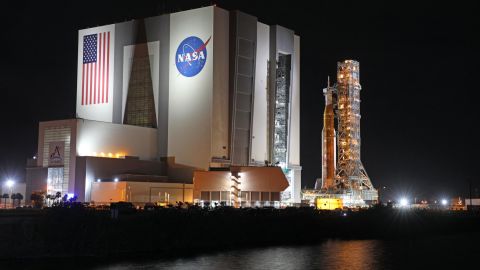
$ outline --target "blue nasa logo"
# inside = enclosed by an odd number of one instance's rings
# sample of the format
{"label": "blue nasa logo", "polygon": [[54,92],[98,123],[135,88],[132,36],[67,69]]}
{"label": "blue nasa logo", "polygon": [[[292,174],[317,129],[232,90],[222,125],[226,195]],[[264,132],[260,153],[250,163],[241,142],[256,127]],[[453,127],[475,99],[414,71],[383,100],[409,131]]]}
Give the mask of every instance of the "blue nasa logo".
{"label": "blue nasa logo", "polygon": [[202,70],[205,65],[207,58],[207,51],[206,47],[209,42],[211,37],[209,37],[205,43],[199,38],[195,36],[190,36],[183,40],[178,47],[175,58],[177,70],[183,75],[187,77],[192,77],[198,74]]}

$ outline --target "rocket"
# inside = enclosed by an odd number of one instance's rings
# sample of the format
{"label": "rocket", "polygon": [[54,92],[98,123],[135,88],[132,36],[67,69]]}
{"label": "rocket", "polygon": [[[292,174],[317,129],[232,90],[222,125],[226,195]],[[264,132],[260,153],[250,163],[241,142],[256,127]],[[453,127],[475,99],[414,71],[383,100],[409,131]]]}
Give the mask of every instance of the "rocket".
{"label": "rocket", "polygon": [[334,187],[334,181],[336,169],[336,133],[334,123],[333,92],[334,88],[330,86],[329,77],[328,82],[327,88],[323,89],[323,92],[325,96],[325,101],[324,120],[322,132],[322,182],[321,189],[330,189]]}

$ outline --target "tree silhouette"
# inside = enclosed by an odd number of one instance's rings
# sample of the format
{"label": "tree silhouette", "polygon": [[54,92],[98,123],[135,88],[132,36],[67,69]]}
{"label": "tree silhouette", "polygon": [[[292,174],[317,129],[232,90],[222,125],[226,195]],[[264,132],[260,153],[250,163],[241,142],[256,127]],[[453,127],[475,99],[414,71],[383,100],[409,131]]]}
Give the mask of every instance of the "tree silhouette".
{"label": "tree silhouette", "polygon": [[24,198],[22,194],[21,193],[17,193],[16,196],[17,201],[18,199],[18,204],[20,207],[21,203],[21,202]]}
{"label": "tree silhouette", "polygon": [[6,202],[9,197],[10,197],[9,194],[5,193],[2,195],[2,197],[4,200],[4,208],[6,208]]}
{"label": "tree silhouette", "polygon": [[41,208],[43,205],[44,195],[37,193],[32,193],[30,197],[31,201],[33,201],[33,203],[34,207],[39,208]]}
{"label": "tree silhouette", "polygon": [[60,201],[61,196],[62,198],[61,193],[62,192],[56,192],[55,196],[56,202],[57,203],[61,202]]}
{"label": "tree silhouette", "polygon": [[49,194],[47,194],[46,197],[47,202],[47,206],[50,206],[51,204],[51,200],[53,199],[53,195]]}
{"label": "tree silhouette", "polygon": [[12,208],[16,207],[15,206],[15,200],[17,199],[17,195],[16,193],[12,193],[10,199],[11,197]]}

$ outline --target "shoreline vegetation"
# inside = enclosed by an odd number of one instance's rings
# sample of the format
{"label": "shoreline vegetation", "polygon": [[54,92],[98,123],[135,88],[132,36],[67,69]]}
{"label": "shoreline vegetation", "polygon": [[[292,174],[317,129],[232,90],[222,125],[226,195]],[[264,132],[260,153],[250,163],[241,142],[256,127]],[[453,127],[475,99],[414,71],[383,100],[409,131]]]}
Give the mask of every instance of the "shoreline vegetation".
{"label": "shoreline vegetation", "polygon": [[58,207],[42,209],[21,209],[0,211],[0,259],[27,259],[86,257],[101,259],[110,258],[179,256],[183,254],[203,253],[216,250],[282,245],[293,245],[314,244],[326,239],[404,239],[436,235],[480,232],[480,214],[464,211],[398,209],[385,207],[379,207],[358,211],[320,211],[310,207],[277,209],[271,208],[250,208],[236,209],[228,207],[206,208],[192,206],[188,208],[177,207],[153,209],[149,211],[141,211],[120,209],[116,212],[109,210],[98,210],[79,207]]}

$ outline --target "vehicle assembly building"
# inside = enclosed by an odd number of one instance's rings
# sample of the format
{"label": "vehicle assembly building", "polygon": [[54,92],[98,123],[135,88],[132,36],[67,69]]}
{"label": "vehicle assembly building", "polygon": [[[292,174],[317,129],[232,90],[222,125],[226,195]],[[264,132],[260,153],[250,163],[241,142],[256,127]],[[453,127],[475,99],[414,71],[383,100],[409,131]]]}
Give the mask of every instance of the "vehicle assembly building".
{"label": "vehicle assembly building", "polygon": [[[311,200],[316,197],[342,198],[345,206],[363,206],[378,201],[378,195],[361,161],[360,149],[361,145],[360,130],[360,89],[359,62],[351,60],[346,60],[337,64],[337,83],[332,87],[328,84],[324,90],[325,100],[324,123],[322,134],[322,173],[321,184],[317,180],[315,190],[304,190],[303,198]],[[334,117],[337,117],[337,133],[334,124]]]}
{"label": "vehicle assembly building", "polygon": [[75,119],[41,122],[39,126],[38,153],[36,161],[27,168],[27,199],[32,192],[48,194],[56,193],[76,195],[80,201],[98,201],[139,200],[148,201],[163,200],[202,201],[222,201],[235,206],[269,203],[300,203],[301,170],[300,157],[300,38],[293,31],[277,25],[270,26],[259,22],[257,18],[238,11],[227,11],[215,6],[196,9],[80,30],[78,34],[78,54]]}

